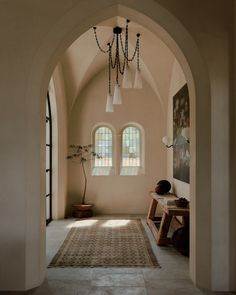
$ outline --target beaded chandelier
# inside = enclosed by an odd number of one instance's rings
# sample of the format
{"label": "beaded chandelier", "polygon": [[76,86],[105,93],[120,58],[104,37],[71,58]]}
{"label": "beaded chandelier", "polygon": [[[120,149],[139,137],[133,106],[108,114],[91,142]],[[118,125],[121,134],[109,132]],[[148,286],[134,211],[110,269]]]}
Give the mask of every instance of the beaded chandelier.
{"label": "beaded chandelier", "polygon": [[[108,90],[106,108],[106,112],[114,112],[114,105],[118,105],[122,103],[122,99],[119,80],[119,75],[123,76],[122,88],[142,88],[142,82],[140,64],[139,60],[140,58],[140,35],[138,32],[136,35],[136,45],[133,53],[131,57],[129,56],[128,43],[128,25],[131,20],[126,20],[125,35],[123,38],[122,34],[122,28],[118,26],[113,28],[113,36],[111,42],[107,43],[107,49],[102,48],[98,39],[97,32],[97,28],[93,27],[95,37],[97,45],[101,52],[108,55]],[[132,83],[131,72],[129,65],[129,63],[134,61],[136,56],[136,71],[135,75],[134,84]],[[112,95],[111,90],[111,78],[112,70],[114,69],[116,78],[114,89],[114,95]]]}

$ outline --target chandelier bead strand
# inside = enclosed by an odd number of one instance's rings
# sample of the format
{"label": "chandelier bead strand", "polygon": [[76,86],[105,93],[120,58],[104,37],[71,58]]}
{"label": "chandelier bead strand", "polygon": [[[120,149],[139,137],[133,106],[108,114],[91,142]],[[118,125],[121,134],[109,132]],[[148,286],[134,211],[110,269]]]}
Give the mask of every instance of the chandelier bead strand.
{"label": "chandelier bead strand", "polygon": [[[118,26],[113,28],[113,34],[112,39],[107,45],[109,49],[103,49],[98,39],[97,32],[97,27],[93,27],[94,35],[97,45],[100,51],[105,54],[108,54],[108,92],[107,99],[106,112],[113,112],[113,104],[121,104],[122,100],[119,82],[119,75],[123,76],[122,88],[132,88],[131,74],[131,70],[129,66],[129,63],[133,62],[136,56],[136,70],[134,84],[134,88],[142,88],[142,82],[140,66],[140,33],[136,34],[136,42],[134,50],[129,59],[129,27],[130,20],[127,18],[126,23],[124,37],[124,42],[122,36],[122,28]],[[111,80],[112,76],[111,74],[112,70],[116,70],[115,77],[114,95],[112,98],[111,91]],[[114,61],[112,60],[114,56]]]}

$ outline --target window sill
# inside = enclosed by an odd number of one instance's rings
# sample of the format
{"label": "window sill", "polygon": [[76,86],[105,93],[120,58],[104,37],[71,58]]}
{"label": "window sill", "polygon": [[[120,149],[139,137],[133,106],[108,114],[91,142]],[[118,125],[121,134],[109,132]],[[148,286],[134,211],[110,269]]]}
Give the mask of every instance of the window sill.
{"label": "window sill", "polygon": [[92,170],[92,176],[109,176],[114,174],[114,168],[112,167],[94,167]]}
{"label": "window sill", "polygon": [[122,167],[120,173],[121,176],[136,176],[144,174],[144,172],[142,167]]}

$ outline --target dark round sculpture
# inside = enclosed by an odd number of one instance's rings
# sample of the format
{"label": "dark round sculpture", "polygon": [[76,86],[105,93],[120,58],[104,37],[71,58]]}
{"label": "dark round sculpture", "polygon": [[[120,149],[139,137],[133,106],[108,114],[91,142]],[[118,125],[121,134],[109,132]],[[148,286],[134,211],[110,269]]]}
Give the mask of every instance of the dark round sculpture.
{"label": "dark round sculpture", "polygon": [[173,234],[172,239],[172,243],[175,248],[183,255],[188,257],[189,255],[189,228],[184,226],[177,229]]}
{"label": "dark round sculpture", "polygon": [[169,181],[165,180],[162,180],[158,182],[156,188],[155,187],[155,192],[160,195],[163,195],[169,192],[171,188],[171,185]]}

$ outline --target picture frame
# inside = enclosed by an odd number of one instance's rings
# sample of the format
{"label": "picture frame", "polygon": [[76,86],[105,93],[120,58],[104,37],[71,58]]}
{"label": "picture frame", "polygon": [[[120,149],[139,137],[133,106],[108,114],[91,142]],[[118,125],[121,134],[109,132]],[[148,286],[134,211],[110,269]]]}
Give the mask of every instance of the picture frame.
{"label": "picture frame", "polygon": [[189,128],[190,124],[189,94],[187,84],[185,84],[173,97],[173,176],[174,178],[184,182],[189,183],[190,179],[190,151],[189,142],[183,135],[183,129]]}

